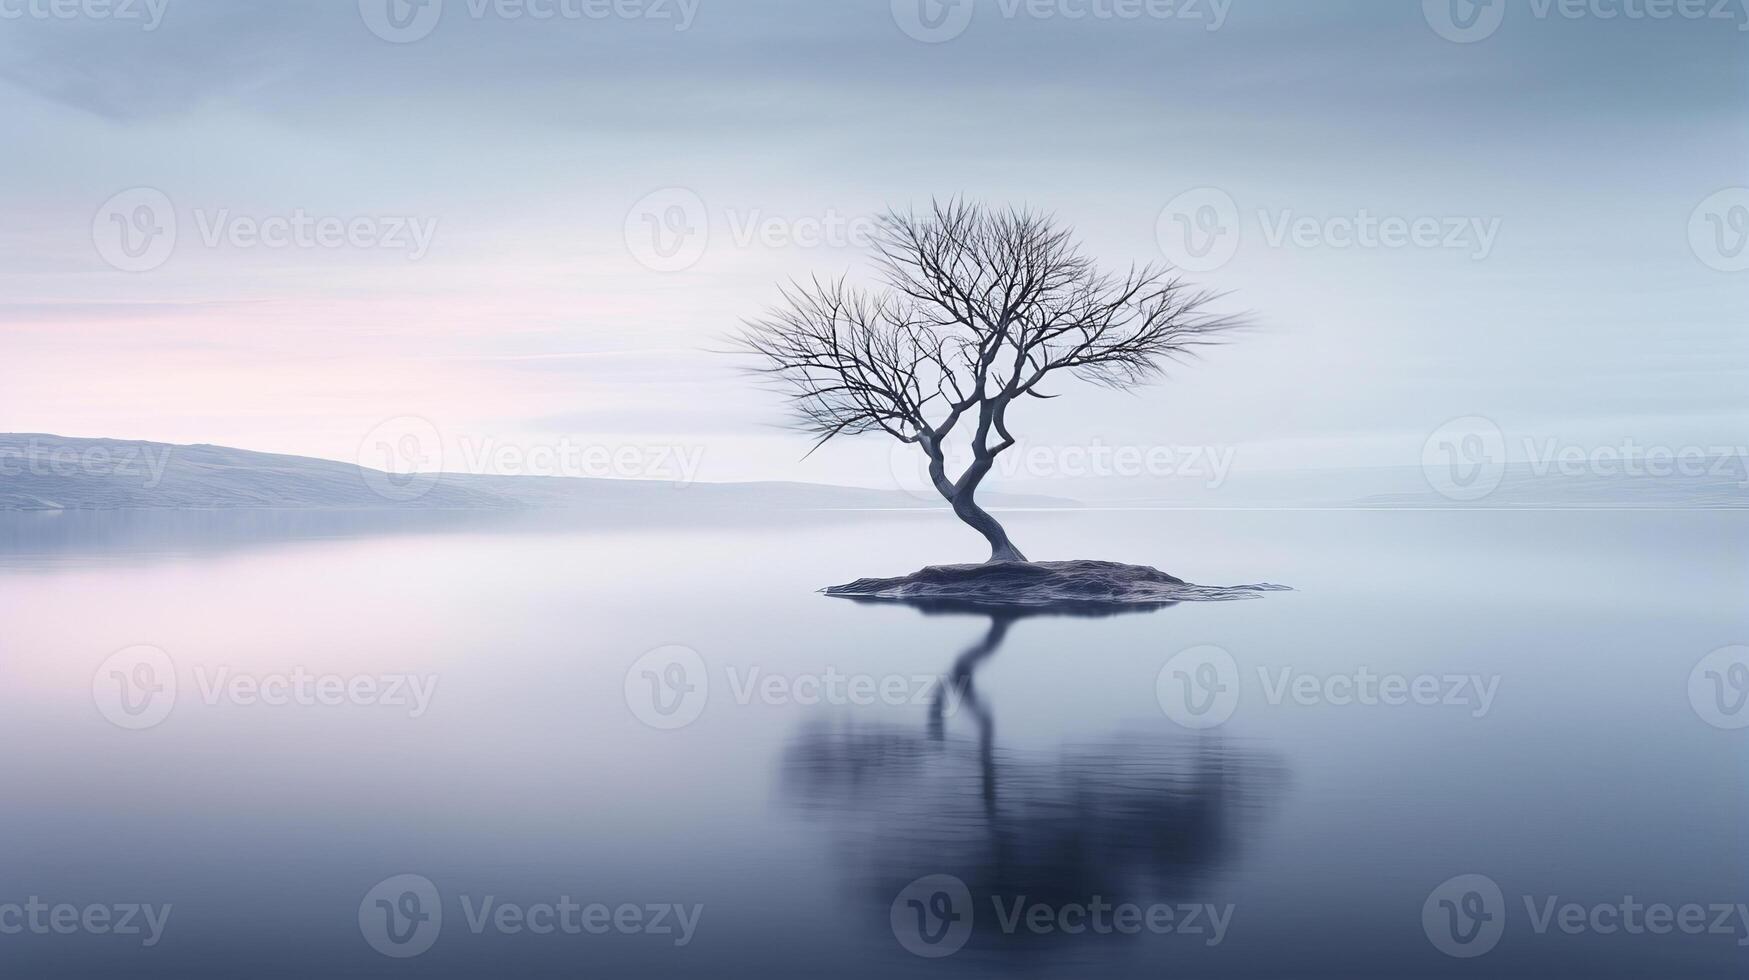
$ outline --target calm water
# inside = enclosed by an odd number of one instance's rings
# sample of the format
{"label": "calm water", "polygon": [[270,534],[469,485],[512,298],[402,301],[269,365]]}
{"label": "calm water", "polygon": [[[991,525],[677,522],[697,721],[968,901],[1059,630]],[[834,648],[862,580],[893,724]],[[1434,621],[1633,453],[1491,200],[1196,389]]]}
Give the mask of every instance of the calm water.
{"label": "calm water", "polygon": [[[1015,537],[1034,557],[1095,557],[1150,563],[1207,585],[1275,581],[1298,591],[1102,619],[944,615],[818,597],[819,586],[977,554],[972,538],[939,515],[865,514],[746,526],[668,526],[616,516],[510,521],[322,515],[0,516],[0,973],[11,976],[1510,976],[1742,977],[1749,962],[1748,729],[1749,665],[1723,648],[1749,643],[1749,522],[1727,513],[1135,513],[1012,515]],[[1698,932],[1645,916],[1623,906],[1706,906]],[[158,909],[157,939],[108,929],[135,904]],[[1353,696],[1381,682],[1416,704]]]}

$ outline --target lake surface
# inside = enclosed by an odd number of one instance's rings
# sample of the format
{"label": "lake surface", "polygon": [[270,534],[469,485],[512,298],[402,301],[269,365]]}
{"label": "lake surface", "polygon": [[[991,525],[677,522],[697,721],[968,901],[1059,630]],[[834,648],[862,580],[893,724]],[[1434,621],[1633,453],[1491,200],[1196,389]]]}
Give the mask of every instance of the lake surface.
{"label": "lake surface", "polygon": [[820,586],[978,556],[977,540],[942,514],[866,513],[682,524],[622,514],[514,518],[293,514],[0,514],[0,974],[12,976],[1454,977],[1458,976],[1743,977],[1749,953],[1749,726],[1749,608],[1749,521],[1734,513],[1131,512],[1009,514],[1015,541],[1036,558],[1092,557],[1153,564],[1201,584],[1284,583],[1297,591],[1105,618],[955,616],[822,598]]}

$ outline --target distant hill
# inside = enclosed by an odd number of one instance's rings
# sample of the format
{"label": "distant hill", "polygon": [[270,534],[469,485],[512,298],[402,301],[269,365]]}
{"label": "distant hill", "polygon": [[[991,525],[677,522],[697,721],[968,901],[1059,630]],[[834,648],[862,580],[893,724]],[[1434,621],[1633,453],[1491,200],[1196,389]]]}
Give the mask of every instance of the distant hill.
{"label": "distant hill", "polygon": [[[915,508],[937,505],[902,492],[796,483],[677,484],[663,481],[434,474],[400,477],[342,462],[213,446],[62,437],[44,434],[0,434],[0,511],[163,509],[501,510],[648,505],[751,509]],[[991,494],[988,503],[994,506],[1068,506],[1073,502],[1054,498]]]}

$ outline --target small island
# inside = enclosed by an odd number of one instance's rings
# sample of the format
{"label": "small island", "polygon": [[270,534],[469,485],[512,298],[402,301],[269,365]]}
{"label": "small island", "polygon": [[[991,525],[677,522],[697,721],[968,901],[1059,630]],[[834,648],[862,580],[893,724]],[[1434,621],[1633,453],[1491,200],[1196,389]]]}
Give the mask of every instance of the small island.
{"label": "small island", "polygon": [[1285,591],[1288,587],[1268,584],[1237,586],[1203,586],[1192,584],[1154,568],[1105,561],[1079,560],[1042,562],[994,562],[927,567],[908,575],[889,578],[867,578],[821,590],[827,595],[866,601],[893,601],[911,605],[974,610],[1123,610],[1164,606],[1186,601],[1227,601],[1254,598],[1271,591]]}

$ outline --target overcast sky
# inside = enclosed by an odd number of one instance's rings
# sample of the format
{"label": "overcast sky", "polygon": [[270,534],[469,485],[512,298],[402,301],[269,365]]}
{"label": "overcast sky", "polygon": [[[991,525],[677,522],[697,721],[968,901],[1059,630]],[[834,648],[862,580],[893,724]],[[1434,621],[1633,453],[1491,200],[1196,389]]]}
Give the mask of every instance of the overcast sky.
{"label": "overcast sky", "polygon": [[861,229],[877,210],[955,194],[1055,211],[1109,264],[1174,260],[1256,317],[1262,329],[1136,396],[1073,389],[1021,416],[1022,435],[1039,442],[1235,446],[1252,467],[1418,463],[1427,434],[1456,416],[1485,416],[1511,436],[1584,444],[1743,445],[1749,432],[1748,257],[1749,137],[1749,17],[1734,0],[1720,17],[1622,17],[1623,0],[1583,4],[1086,0],[527,0],[523,2],[362,0],[0,0],[0,430],[212,443],[353,460],[385,419],[428,419],[451,469],[475,468],[484,446],[698,446],[704,479],[779,478],[878,485],[889,475],[888,447],[871,436],[801,461],[808,441],[773,428],[780,409],[709,348],[774,300],[781,279],[862,269]]}

